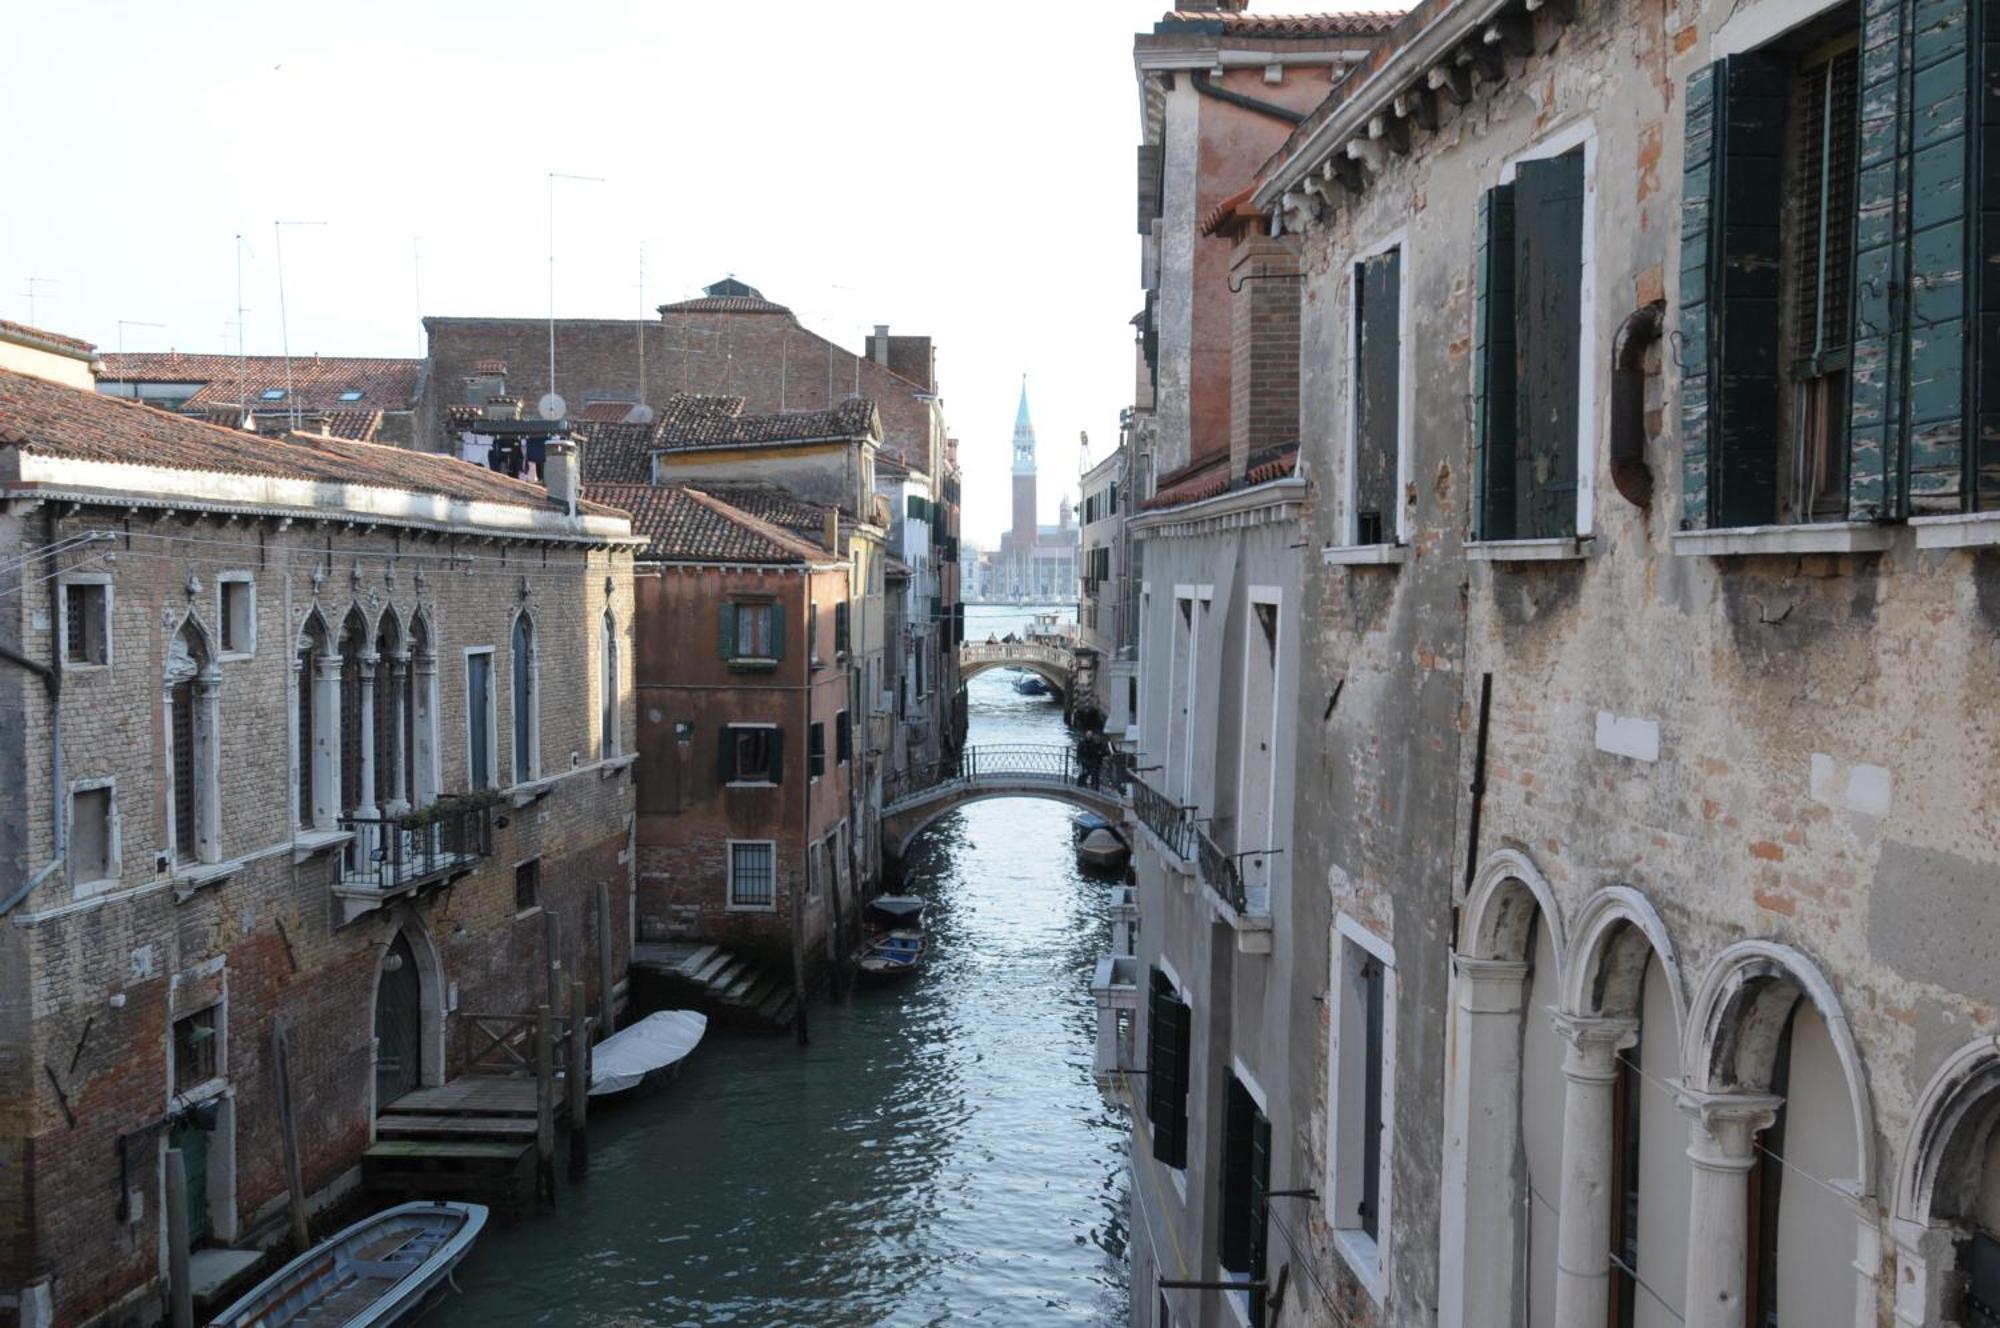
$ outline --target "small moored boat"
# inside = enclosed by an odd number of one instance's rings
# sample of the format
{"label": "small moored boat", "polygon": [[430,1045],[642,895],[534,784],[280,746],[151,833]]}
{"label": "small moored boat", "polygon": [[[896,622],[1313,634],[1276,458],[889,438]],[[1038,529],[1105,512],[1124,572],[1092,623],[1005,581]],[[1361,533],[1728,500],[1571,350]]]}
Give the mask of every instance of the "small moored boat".
{"label": "small moored boat", "polygon": [[1124,865],[1129,855],[1129,848],[1123,839],[1106,824],[1090,830],[1078,841],[1077,850],[1079,860],[1085,867],[1102,870],[1116,870]]}
{"label": "small moored boat", "polygon": [[857,961],[858,972],[866,979],[879,980],[906,977],[921,969],[924,941],[921,926],[924,902],[913,896],[882,895],[868,904],[868,919],[876,929]]}
{"label": "small moored boat", "polygon": [[708,1017],[696,1011],[659,1011],[610,1036],[593,1049],[589,1095],[596,1098],[640,1088],[654,1089],[676,1078],[685,1060],[704,1036]]}
{"label": "small moored boat", "polygon": [[210,1322],[210,1328],[385,1328],[414,1316],[444,1284],[485,1223],[489,1210],[480,1204],[428,1201],[399,1204],[351,1225],[283,1266]]}
{"label": "small moored boat", "polygon": [[1014,688],[1017,694],[1033,697],[1048,695],[1050,691],[1048,684],[1038,676],[1031,674],[1026,674],[1015,681]]}

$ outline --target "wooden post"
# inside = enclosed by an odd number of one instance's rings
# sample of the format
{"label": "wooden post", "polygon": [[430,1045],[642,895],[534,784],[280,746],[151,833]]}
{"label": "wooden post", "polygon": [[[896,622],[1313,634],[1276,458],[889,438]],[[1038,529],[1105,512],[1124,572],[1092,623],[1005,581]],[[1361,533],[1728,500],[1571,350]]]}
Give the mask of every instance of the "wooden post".
{"label": "wooden post", "polygon": [[552,1008],[546,1002],[536,1008],[535,1041],[537,1085],[537,1197],[540,1204],[552,1210],[555,1203],[555,1179],[554,1160],[555,1138],[554,1114],[555,1106],[555,1059]]}
{"label": "wooden post", "polygon": [[546,1001],[552,1011],[560,1011],[562,1004],[562,994],[560,932],[559,918],[553,909],[544,905],[545,929]]}
{"label": "wooden post", "polygon": [[597,887],[598,937],[598,961],[600,988],[600,1006],[595,1030],[604,1037],[616,1031],[614,990],[615,982],[613,927],[611,915],[611,893],[609,876],[600,876]]}
{"label": "wooden post", "polygon": [[275,1079],[287,1185],[291,1237],[295,1254],[303,1254],[311,1245],[301,1159],[289,1077],[288,1030],[284,1019],[281,1015],[274,1022],[272,1032],[273,1067]]}
{"label": "wooden post", "polygon": [[570,1172],[572,1179],[582,1178],[588,1166],[587,1107],[590,1050],[589,1021],[586,1011],[585,982],[576,976],[570,983],[570,1032],[567,1063],[570,1141]]}
{"label": "wooden post", "polygon": [[190,1238],[187,1189],[184,1158],[181,1150],[169,1148],[166,1155],[166,1195],[171,1321],[173,1328],[195,1328],[190,1265]]}

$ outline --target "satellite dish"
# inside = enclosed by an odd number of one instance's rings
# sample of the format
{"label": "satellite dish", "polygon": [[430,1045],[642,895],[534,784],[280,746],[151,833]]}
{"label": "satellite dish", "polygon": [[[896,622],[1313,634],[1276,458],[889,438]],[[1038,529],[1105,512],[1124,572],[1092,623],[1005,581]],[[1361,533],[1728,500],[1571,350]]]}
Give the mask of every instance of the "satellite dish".
{"label": "satellite dish", "polygon": [[655,418],[655,412],[649,405],[641,404],[636,406],[626,415],[626,422],[635,425],[644,425],[652,423]]}
{"label": "satellite dish", "polygon": [[563,398],[554,391],[542,396],[537,405],[538,414],[543,420],[550,421],[562,420],[566,417],[567,405]]}

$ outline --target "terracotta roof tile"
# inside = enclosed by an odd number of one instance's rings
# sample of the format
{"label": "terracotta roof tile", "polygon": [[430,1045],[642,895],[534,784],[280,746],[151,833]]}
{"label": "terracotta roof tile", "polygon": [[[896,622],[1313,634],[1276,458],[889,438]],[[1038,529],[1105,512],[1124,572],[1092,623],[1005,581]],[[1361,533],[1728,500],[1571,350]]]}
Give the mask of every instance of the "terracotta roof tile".
{"label": "terracotta roof tile", "polygon": [[585,489],[592,499],[630,513],[635,533],[650,540],[641,561],[797,564],[826,560],[826,551],[753,514],[747,513],[712,495],[683,486],[616,483],[590,484]]}
{"label": "terracotta roof tile", "polygon": [[1232,483],[1228,474],[1228,457],[1226,453],[1211,455],[1162,478],[1154,495],[1142,504],[1143,510],[1161,510],[1201,501],[1238,488],[1249,488],[1289,476],[1295,472],[1298,458],[1298,443],[1289,443],[1263,449],[1249,457],[1244,478]]}
{"label": "terracotta roof tile", "polygon": [[1307,38],[1321,36],[1377,36],[1390,32],[1403,16],[1403,11],[1382,10],[1286,15],[1191,11],[1169,11],[1160,21],[1169,31],[1224,34],[1232,36],[1290,38]]}
{"label": "terracotta roof tile", "polygon": [[[295,433],[271,439],[125,400],[0,370],[0,447],[17,446],[37,455],[201,472],[256,475],[436,494],[457,499],[543,509],[555,507],[544,488],[445,456],[318,434]],[[610,510],[585,503],[579,509],[602,515]]]}
{"label": "terracotta roof tile", "polygon": [[0,331],[12,336],[37,340],[83,353],[95,352],[96,346],[81,339],[9,320],[0,319]]}
{"label": "terracotta roof tile", "polygon": [[784,412],[761,415],[742,415],[743,398],[680,393],[672,397],[656,429],[654,447],[664,450],[706,447],[767,445],[880,436],[875,404],[868,398],[851,398],[827,410]]}
{"label": "terracotta roof tile", "polygon": [[582,421],[572,425],[572,432],[580,439],[583,474],[587,485],[613,483],[650,484],[652,472],[651,454],[653,427],[649,425]]}
{"label": "terracotta roof tile", "polygon": [[789,315],[793,312],[787,307],[760,297],[734,296],[705,296],[658,306],[658,312],[662,314],[689,313],[736,313]]}
{"label": "terracotta roof tile", "polygon": [[581,411],[574,413],[571,418],[574,422],[623,423],[639,403],[632,401],[593,401],[585,404]]}
{"label": "terracotta roof tile", "polygon": [[[214,403],[234,403],[246,396],[252,409],[367,410],[410,410],[419,395],[425,361],[418,359],[341,357],[295,357],[291,360],[289,393],[266,400],[265,392],[287,393],[286,359],[274,356],[239,357],[215,354],[113,353],[104,355],[101,377],[113,381],[203,384],[187,403],[188,410]],[[343,400],[343,394],[360,392],[357,399]]]}
{"label": "terracotta roof tile", "polygon": [[481,376],[499,376],[504,377],[507,373],[507,362],[503,359],[492,357],[483,357],[476,360],[473,367],[473,374]]}

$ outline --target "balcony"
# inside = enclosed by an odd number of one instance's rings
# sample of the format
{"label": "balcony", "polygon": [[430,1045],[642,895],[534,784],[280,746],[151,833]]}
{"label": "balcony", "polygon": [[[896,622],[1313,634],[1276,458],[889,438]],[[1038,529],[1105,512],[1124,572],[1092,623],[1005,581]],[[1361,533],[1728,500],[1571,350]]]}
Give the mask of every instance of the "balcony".
{"label": "balcony", "polygon": [[339,830],[352,835],[342,853],[335,895],[341,900],[346,924],[402,894],[467,874],[490,854],[492,829],[487,805],[439,807],[398,817],[342,817]]}
{"label": "balcony", "polygon": [[1167,852],[1184,864],[1195,858],[1194,839],[1198,832],[1192,817],[1193,808],[1181,805],[1157,790],[1134,771],[1127,776],[1133,812],[1139,821]]}
{"label": "balcony", "polygon": [[1247,883],[1242,868],[1242,858],[1254,856],[1262,861],[1269,853],[1227,854],[1206,833],[1197,829],[1195,833],[1197,872],[1219,917],[1237,931],[1238,951],[1245,953],[1269,953],[1271,949],[1270,933],[1271,923],[1268,885]]}
{"label": "balcony", "polygon": [[1104,955],[1098,960],[1091,984],[1091,991],[1097,1011],[1097,1033],[1093,1065],[1093,1075],[1104,1077],[1137,1068],[1137,1013],[1140,1005],[1139,960],[1132,955]]}

